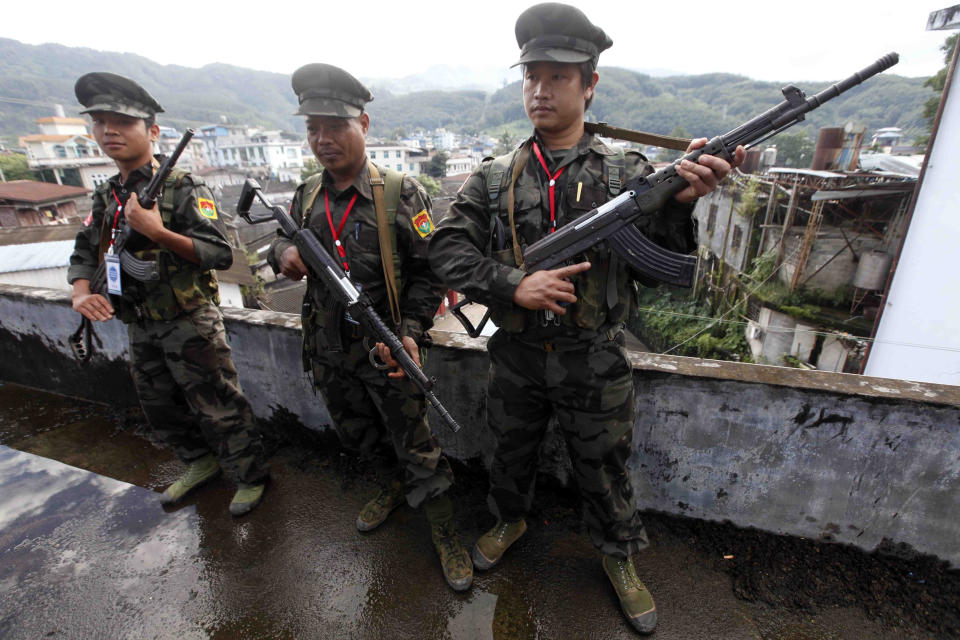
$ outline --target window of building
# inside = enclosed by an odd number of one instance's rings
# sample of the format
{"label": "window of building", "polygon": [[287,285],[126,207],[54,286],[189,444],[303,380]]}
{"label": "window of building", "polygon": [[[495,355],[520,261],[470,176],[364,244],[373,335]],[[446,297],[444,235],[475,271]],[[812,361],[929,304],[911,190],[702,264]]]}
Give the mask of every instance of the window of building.
{"label": "window of building", "polygon": [[397,158],[401,158],[402,156],[402,154],[400,150],[397,150],[395,153],[395,157]]}
{"label": "window of building", "polygon": [[742,229],[739,225],[735,225],[732,234],[732,242],[731,249],[735,251],[739,251],[743,235]]}
{"label": "window of building", "polygon": [[709,214],[707,224],[707,232],[709,233],[714,230],[718,209],[718,204],[711,204],[709,210]]}
{"label": "window of building", "polygon": [[414,163],[410,163],[409,166],[409,170],[412,171],[416,168],[415,167]]}
{"label": "window of building", "polygon": [[56,157],[65,158],[67,157],[66,148],[62,145],[55,145],[54,150]]}
{"label": "window of building", "polygon": [[399,162],[396,166],[397,171],[402,171],[402,164],[399,164]]}

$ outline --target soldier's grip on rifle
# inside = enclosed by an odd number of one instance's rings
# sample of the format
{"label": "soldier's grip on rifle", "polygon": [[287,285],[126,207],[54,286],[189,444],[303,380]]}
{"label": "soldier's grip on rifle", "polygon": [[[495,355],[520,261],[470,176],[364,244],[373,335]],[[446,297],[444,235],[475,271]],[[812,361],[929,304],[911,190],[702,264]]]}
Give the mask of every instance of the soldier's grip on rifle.
{"label": "soldier's grip on rifle", "polygon": [[155,243],[175,253],[185,260],[195,264],[200,264],[200,259],[195,251],[193,238],[189,237],[166,228],[163,224],[158,203],[149,209],[144,209],[140,204],[136,193],[132,193],[125,206],[124,215],[127,224],[134,230],[145,236]]}
{"label": "soldier's grip on rifle", "polygon": [[[716,156],[702,155],[696,163],[684,160],[676,168],[677,174],[689,183],[689,186],[677,193],[674,197],[678,202],[686,204],[712,192],[731,170],[741,165],[745,158],[745,149],[739,145],[735,151],[733,160],[729,162]],[[691,141],[685,153],[689,153],[707,144],[708,138],[699,138]]]}
{"label": "soldier's grip on rifle", "polygon": [[592,265],[588,262],[583,262],[551,270],[538,271],[523,277],[513,295],[513,302],[520,306],[532,310],[549,310],[558,315],[566,314],[566,309],[560,306],[559,302],[573,303],[577,301],[574,284],[569,281],[569,277],[588,270]]}
{"label": "soldier's grip on rifle", "polygon": [[[405,373],[397,361],[393,357],[389,348],[383,342],[377,342],[376,346],[380,360],[395,371],[388,373],[388,377],[399,379],[407,377]],[[418,367],[421,365],[418,346],[415,340],[409,336],[403,336],[401,340],[404,348]]]}
{"label": "soldier's grip on rifle", "polygon": [[106,321],[114,318],[114,310],[108,299],[104,296],[90,292],[90,281],[86,279],[78,279],[73,282],[72,306],[75,311],[92,321]]}
{"label": "soldier's grip on rifle", "polygon": [[279,260],[279,264],[281,273],[290,280],[297,281],[308,275],[308,268],[302,260],[297,246],[290,246],[283,250]]}

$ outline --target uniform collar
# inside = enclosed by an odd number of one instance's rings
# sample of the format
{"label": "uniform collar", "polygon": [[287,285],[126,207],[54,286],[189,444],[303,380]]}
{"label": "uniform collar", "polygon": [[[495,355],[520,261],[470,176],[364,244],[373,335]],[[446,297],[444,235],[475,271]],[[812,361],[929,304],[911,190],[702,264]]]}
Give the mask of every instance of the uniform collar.
{"label": "uniform collar", "polygon": [[[354,180],[343,192],[349,191],[351,187],[356,190],[361,196],[368,200],[372,200],[373,196],[370,184],[369,160],[367,160]],[[324,188],[330,188],[334,186],[332,177],[327,172],[323,172],[321,182]],[[377,165],[382,175],[386,172]]]}
{"label": "uniform collar", "polygon": [[156,155],[154,159],[131,172],[128,177],[126,183],[121,183],[121,178],[119,172],[109,178],[110,185],[116,188],[121,188],[127,185],[138,184],[144,180],[150,180],[153,175],[155,162],[162,162],[164,156]]}
{"label": "uniform collar", "polygon": [[[614,150],[600,140],[596,135],[585,131],[583,135],[579,140],[576,145],[578,157],[591,152],[606,156],[615,154]],[[543,148],[544,144],[538,132],[534,131],[534,134],[528,139],[527,144],[537,142]]]}

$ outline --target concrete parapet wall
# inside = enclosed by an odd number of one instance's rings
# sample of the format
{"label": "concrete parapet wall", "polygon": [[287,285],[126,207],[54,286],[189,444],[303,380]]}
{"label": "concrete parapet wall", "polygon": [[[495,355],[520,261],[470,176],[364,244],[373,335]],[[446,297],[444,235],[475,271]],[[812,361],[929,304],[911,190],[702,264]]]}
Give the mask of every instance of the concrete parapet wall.
{"label": "concrete parapet wall", "polygon": [[[629,465],[639,507],[721,521],[782,533],[853,544],[867,550],[904,544],[919,552],[934,554],[960,567],[960,523],[954,515],[960,506],[960,387],[679,357],[633,353],[637,409],[633,453]],[[137,402],[127,371],[126,329],[118,321],[96,326],[102,344],[91,362],[81,366],[73,358],[65,338],[77,328],[79,316],[70,309],[68,292],[0,285],[0,379],[98,401],[131,404]],[[224,308],[226,324],[241,382],[257,413],[261,418],[294,417],[310,429],[329,429],[329,414],[301,371],[299,319],[288,314]],[[435,391],[464,428],[453,435],[431,416],[436,433],[449,456],[462,460],[479,458],[488,466],[494,441],[486,426],[484,397],[487,375],[485,339],[471,339],[462,334],[435,332],[425,369],[439,380]],[[545,447],[544,471],[566,481],[565,449],[554,434]]]}

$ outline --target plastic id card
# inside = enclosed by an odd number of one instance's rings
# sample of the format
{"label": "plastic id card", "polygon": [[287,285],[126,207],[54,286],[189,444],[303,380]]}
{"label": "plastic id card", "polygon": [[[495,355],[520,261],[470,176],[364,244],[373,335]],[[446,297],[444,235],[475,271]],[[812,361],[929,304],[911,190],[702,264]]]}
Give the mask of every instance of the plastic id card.
{"label": "plastic id card", "polygon": [[113,254],[105,254],[104,259],[106,270],[107,292],[114,295],[122,295],[121,274],[121,267],[119,257]]}

